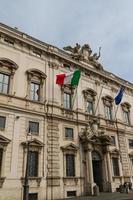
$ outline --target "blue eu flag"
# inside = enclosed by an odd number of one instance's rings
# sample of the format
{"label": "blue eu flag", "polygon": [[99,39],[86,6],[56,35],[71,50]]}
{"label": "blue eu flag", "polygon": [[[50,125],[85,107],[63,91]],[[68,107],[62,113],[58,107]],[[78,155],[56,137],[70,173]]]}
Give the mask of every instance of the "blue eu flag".
{"label": "blue eu flag", "polygon": [[122,99],[124,91],[124,87],[122,85],[116,97],[115,98],[115,104],[118,105],[119,105]]}

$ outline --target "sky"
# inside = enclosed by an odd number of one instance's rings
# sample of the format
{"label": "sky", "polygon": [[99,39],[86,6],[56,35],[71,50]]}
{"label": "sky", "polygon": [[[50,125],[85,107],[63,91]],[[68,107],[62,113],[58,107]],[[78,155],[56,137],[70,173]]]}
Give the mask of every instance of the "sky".
{"label": "sky", "polygon": [[69,45],[74,46],[76,42],[82,45],[88,43],[91,47],[94,53],[98,52],[98,48],[101,47],[101,54],[100,61],[104,68],[104,69],[109,71],[124,79],[133,83],[133,13],[133,0],[0,0],[0,22],[13,27],[17,27],[21,31],[26,33],[42,41],[47,43],[58,47],[62,49],[65,46]]}

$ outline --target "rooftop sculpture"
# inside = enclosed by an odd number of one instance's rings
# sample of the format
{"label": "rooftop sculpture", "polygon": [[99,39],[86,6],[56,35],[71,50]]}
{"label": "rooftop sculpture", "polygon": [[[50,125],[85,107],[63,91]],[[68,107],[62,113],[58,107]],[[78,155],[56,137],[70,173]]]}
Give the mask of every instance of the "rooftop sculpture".
{"label": "rooftop sculpture", "polygon": [[77,44],[73,47],[71,46],[67,46],[63,48],[66,51],[70,52],[72,54],[70,54],[73,59],[80,61],[84,61],[89,63],[93,65],[98,69],[101,70],[103,69],[102,65],[98,62],[99,57],[100,59],[101,53],[101,47],[99,47],[99,51],[97,55],[97,53],[92,53],[92,49],[91,49],[89,44],[84,44],[82,47],[80,44],[76,43]]}

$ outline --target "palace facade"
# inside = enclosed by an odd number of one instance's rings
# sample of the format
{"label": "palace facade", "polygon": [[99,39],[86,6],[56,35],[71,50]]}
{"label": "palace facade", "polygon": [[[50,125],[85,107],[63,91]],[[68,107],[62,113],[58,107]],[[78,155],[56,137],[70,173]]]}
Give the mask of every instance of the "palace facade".
{"label": "palace facade", "polygon": [[[89,45],[86,44],[81,47],[78,43],[75,47],[68,46],[62,50],[56,47],[40,41],[16,29],[0,23],[0,200],[23,200],[23,186],[25,182],[26,167],[28,162],[27,170],[29,189],[29,200],[54,200],[74,196],[93,195],[95,186],[99,187],[100,192],[115,192],[124,181],[132,182],[133,170],[133,108],[132,104],[133,100],[133,84],[130,83],[105,70],[99,61],[100,54],[93,53]],[[72,72],[77,69],[81,70],[81,77],[77,89],[68,85],[60,86],[56,84],[56,74]],[[124,94],[120,105],[115,106],[114,99],[121,85],[125,87]]]}

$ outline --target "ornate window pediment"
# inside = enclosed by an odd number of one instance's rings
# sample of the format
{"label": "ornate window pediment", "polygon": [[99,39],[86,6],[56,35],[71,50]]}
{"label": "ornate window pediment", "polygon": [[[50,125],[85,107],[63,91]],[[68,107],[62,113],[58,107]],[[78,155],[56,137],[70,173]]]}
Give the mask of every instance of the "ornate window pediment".
{"label": "ornate window pediment", "polygon": [[3,68],[5,67],[12,71],[17,70],[18,69],[18,65],[13,61],[7,58],[0,58],[0,67],[4,67]]}
{"label": "ornate window pediment", "polygon": [[32,140],[27,140],[27,141],[20,143],[25,147],[29,146],[28,145],[28,143],[30,147],[33,147],[42,148],[44,145],[42,142],[36,139],[30,139]]}
{"label": "ornate window pediment", "polygon": [[28,75],[28,79],[32,80],[30,79],[33,78],[35,76],[39,78],[39,79],[42,78],[40,79],[45,79],[47,76],[45,73],[37,69],[32,68],[32,69],[27,70],[26,72]]}
{"label": "ornate window pediment", "polygon": [[89,96],[94,98],[97,94],[93,89],[89,88],[86,89],[82,91],[84,95],[85,98],[89,98]]}
{"label": "ornate window pediment", "polygon": [[111,150],[110,153],[112,156],[119,156],[120,155],[120,151],[119,150],[115,148],[116,149]]}
{"label": "ornate window pediment", "polygon": [[79,148],[79,147],[72,143],[65,145],[60,148],[64,151],[69,151],[76,152]]}
{"label": "ornate window pediment", "polygon": [[0,136],[0,148],[4,148],[3,147],[8,145],[8,143],[12,140],[10,140],[7,138],[1,135]]}

